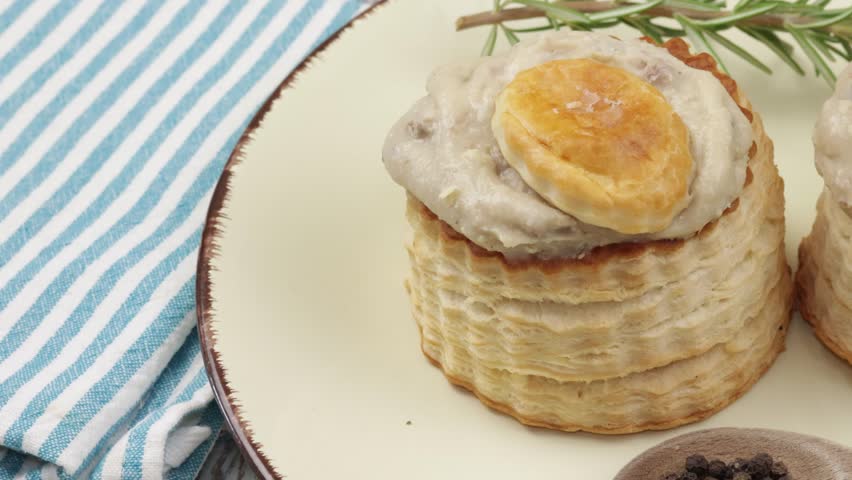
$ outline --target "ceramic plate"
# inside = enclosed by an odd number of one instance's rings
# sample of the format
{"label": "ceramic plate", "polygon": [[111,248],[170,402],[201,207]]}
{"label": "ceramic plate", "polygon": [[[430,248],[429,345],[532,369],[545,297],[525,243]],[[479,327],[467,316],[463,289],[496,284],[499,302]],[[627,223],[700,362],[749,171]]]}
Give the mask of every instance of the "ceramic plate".
{"label": "ceramic plate", "polygon": [[[426,76],[437,65],[478,55],[486,33],[483,29],[454,33],[456,16],[489,8],[491,0],[390,0],[355,22],[283,84],[245,134],[217,188],[205,232],[198,272],[200,324],[210,375],[219,400],[243,446],[261,474],[292,479],[368,478],[373,479],[516,479],[521,478],[606,480],[642,451],[666,439],[699,428],[732,426],[765,427],[818,435],[848,445],[852,444],[852,368],[833,357],[818,343],[797,315],[793,322],[786,352],[755,388],[730,407],[706,421],[675,430],[614,437],[563,433],[528,427],[483,406],[473,395],[452,386],[422,355],[402,283],[406,274],[404,192],[386,175],[379,155],[387,129],[423,93]],[[770,77],[733,58],[728,62],[736,79],[764,118],[786,186],[788,230],[787,251],[793,263],[800,238],[810,229],[821,182],[813,166],[810,133],[817,111],[830,92],[819,78],[797,76],[763,49],[738,36],[742,43],[769,60],[776,73]],[[635,36],[635,32],[615,30],[614,35]]]}

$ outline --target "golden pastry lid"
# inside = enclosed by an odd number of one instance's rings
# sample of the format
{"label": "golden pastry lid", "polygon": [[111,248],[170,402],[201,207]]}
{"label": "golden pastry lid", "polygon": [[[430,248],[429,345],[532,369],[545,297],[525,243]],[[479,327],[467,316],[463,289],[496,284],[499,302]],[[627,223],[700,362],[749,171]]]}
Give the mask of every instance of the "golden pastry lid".
{"label": "golden pastry lid", "polygon": [[586,58],[553,60],[519,72],[497,98],[492,128],[503,155],[529,186],[554,206],[586,223],[633,235],[664,230],[688,203],[688,189],[695,170],[689,148],[689,132],[684,123],[663,95],[651,84],[623,69]]}

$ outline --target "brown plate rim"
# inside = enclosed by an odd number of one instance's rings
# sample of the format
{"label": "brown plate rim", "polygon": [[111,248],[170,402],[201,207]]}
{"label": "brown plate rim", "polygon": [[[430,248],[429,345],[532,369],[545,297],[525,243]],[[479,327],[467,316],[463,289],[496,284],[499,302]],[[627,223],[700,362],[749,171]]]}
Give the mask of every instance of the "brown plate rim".
{"label": "brown plate rim", "polygon": [[196,300],[197,322],[202,355],[207,375],[217,403],[232,434],[244,457],[248,459],[253,469],[259,478],[272,480],[286,478],[274,468],[267,456],[261,451],[260,444],[254,439],[252,430],[241,414],[239,405],[232,396],[233,392],[227,380],[226,372],[216,348],[215,332],[212,325],[213,314],[211,280],[212,261],[219,253],[217,238],[221,233],[220,223],[222,211],[229,197],[231,179],[234,175],[233,168],[241,162],[246,145],[269,111],[274,103],[299,75],[306,68],[345,31],[375,11],[380,6],[386,4],[387,0],[378,0],[347,23],[323,42],[296,67],[276,88],[256,113],[233,149],[217,182],[205,218],[196,271]]}

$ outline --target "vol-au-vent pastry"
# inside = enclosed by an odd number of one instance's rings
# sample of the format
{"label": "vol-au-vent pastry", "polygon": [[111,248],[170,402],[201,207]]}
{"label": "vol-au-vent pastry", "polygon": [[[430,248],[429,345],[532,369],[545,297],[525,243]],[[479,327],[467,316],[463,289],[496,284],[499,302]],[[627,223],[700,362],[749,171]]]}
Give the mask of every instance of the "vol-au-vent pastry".
{"label": "vol-au-vent pastry", "polygon": [[705,418],[734,401],[759,379],[783,348],[790,309],[792,284],[784,253],[783,185],[773,161],[773,151],[760,120],[733,80],[717,71],[711,57],[691,54],[681,39],[657,46],[638,40],[619,40],[604,34],[560,31],[519,43],[503,54],[437,68],[428,80],[427,93],[392,127],[383,150],[383,161],[392,178],[407,190],[406,214],[414,235],[407,246],[412,270],[406,283],[424,354],[454,383],[471,390],[486,404],[529,424],[570,431],[621,433],[668,428]]}
{"label": "vol-au-vent pastry", "polygon": [[803,240],[799,249],[800,268],[797,274],[797,293],[799,308],[803,316],[812,326],[819,339],[834,353],[852,363],[852,64],[839,75],[835,93],[823,105],[813,133],[816,166],[826,185],[817,203],[817,216],[810,235]]}

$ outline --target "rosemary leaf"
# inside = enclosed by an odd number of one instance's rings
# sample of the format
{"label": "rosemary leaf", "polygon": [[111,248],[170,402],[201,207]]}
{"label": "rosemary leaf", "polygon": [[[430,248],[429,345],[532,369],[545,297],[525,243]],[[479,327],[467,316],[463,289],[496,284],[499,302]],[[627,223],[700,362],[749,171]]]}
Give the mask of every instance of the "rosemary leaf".
{"label": "rosemary leaf", "polygon": [[792,55],[796,48],[790,43],[778,37],[775,33],[770,30],[766,30],[766,33],[772,35],[776,39],[777,39],[780,44],[786,52]]}
{"label": "rosemary leaf", "polygon": [[[813,8],[812,10],[805,12],[799,12],[802,13],[806,13],[810,17],[818,19],[823,19],[833,17],[843,12],[841,10],[833,9],[823,9]],[[783,10],[783,7],[781,10],[777,10],[779,11]]]}
{"label": "rosemary leaf", "polygon": [[592,28],[597,29],[603,29],[613,27],[622,23],[622,19],[612,19],[610,20],[604,20],[588,25],[584,25],[584,27]]}
{"label": "rosemary leaf", "polygon": [[847,52],[829,43],[825,43],[825,47],[827,48],[835,54],[844,59],[848,61],[848,60],[852,60],[847,54]]}
{"label": "rosemary leaf", "polygon": [[712,30],[707,30],[705,33],[712,39],[758,68],[762,71],[768,74],[772,74],[772,70],[767,66],[751,54],[727,38]]}
{"label": "rosemary leaf", "polygon": [[528,33],[546,31],[555,29],[554,25],[547,23],[549,24],[534,27],[520,28],[512,28],[511,31],[517,34],[520,33]]}
{"label": "rosemary leaf", "polygon": [[514,45],[518,43],[519,39],[515,33],[503,25],[501,24],[500,26],[504,34],[510,45]]}
{"label": "rosemary leaf", "polygon": [[591,23],[587,15],[576,10],[567,7],[538,0],[514,0],[514,3],[517,3],[532,7],[538,8],[547,14],[565,22],[571,24],[584,24]]}
{"label": "rosemary leaf", "polygon": [[820,31],[811,31],[810,34],[813,37],[817,38],[826,43],[836,42],[838,39],[830,34]]}
{"label": "rosemary leaf", "polygon": [[812,62],[818,73],[828,82],[829,86],[833,86],[836,80],[834,73],[817,50],[816,50],[807,37],[801,30],[788,25],[787,28],[788,30]]}
{"label": "rosemary leaf", "polygon": [[624,20],[627,24],[640,31],[645,36],[650,38],[659,44],[664,42],[662,34],[657,30],[653,24],[643,19],[626,17]]}
{"label": "rosemary leaf", "polygon": [[723,17],[707,20],[693,20],[692,23],[699,26],[706,27],[714,27],[729,26],[741,21],[766,13],[776,8],[778,4],[770,3],[743,11]]}
{"label": "rosemary leaf", "polygon": [[848,60],[852,60],[852,45],[850,45],[850,41],[844,38],[838,36],[839,42],[844,47],[845,57]]}
{"label": "rosemary leaf", "polygon": [[626,17],[630,15],[636,14],[657,6],[661,4],[665,0],[653,0],[647,3],[630,5],[622,7],[618,7],[610,10],[588,14],[589,19],[593,22],[598,22],[606,20],[616,19],[620,17]]}
{"label": "rosemary leaf", "polygon": [[820,12],[821,10],[817,7],[813,7],[806,4],[802,4],[783,2],[778,2],[774,13],[789,14],[796,16],[800,16],[807,13],[809,15],[814,12]]}
{"label": "rosemary leaf", "polygon": [[649,18],[648,22],[661,32],[664,36],[673,37],[681,37],[686,35],[685,31],[681,29],[670,28],[666,26],[653,23]]}
{"label": "rosemary leaf", "polygon": [[714,57],[716,60],[720,69],[725,73],[729,73],[726,67],[712,45],[707,40],[702,30],[694,25],[692,23],[689,19],[679,14],[675,14],[674,17],[683,27],[695,47],[705,51]]}
{"label": "rosemary leaf", "polygon": [[742,27],[741,30],[745,33],[759,41],[765,45],[787,64],[790,68],[800,75],[804,75],[805,71],[792,56],[792,46],[783,41],[773,32],[768,30],[756,29]]}
{"label": "rosemary leaf", "polygon": [[733,10],[734,12],[738,12],[746,8],[756,1],[754,0],[739,0],[737,4],[734,6]]}
{"label": "rosemary leaf", "polygon": [[558,31],[561,29],[561,24],[555,19],[551,15],[547,15],[546,17],[552,29]]}
{"label": "rosemary leaf", "polygon": [[845,9],[836,15],[819,21],[809,23],[789,24],[787,25],[793,29],[802,30],[825,28],[840,22],[852,16],[852,7],[850,7]]}
{"label": "rosemary leaf", "polygon": [[664,5],[676,8],[688,9],[697,11],[714,12],[721,10],[722,7],[717,4],[706,4],[701,2],[689,0],[665,0]]}
{"label": "rosemary leaf", "polygon": [[[828,63],[840,58],[852,61],[852,7],[831,8],[832,0],[736,0],[736,5],[728,10],[724,0],[493,0],[493,10],[459,18],[456,25],[459,30],[483,25],[491,27],[482,52],[486,56],[494,51],[499,28],[510,44],[518,43],[518,34],[558,29],[565,27],[577,30],[601,30],[620,24],[627,25],[657,42],[663,42],[670,38],[688,36],[695,48],[708,52],[716,59],[721,70],[728,71],[716,50],[726,49],[764,72],[771,71],[764,61],[726,35],[723,30],[737,28],[761,43],[798,74],[806,73],[794,56],[795,50],[801,48],[812,64],[815,72],[830,84],[836,81]],[[510,27],[514,21],[542,17],[546,22],[515,28]],[[673,28],[662,23],[657,19],[675,19],[681,28]],[[791,35],[794,42],[785,41],[786,35]]]}
{"label": "rosemary leaf", "polygon": [[835,60],[834,55],[828,47],[824,40],[814,35],[807,35],[812,44],[816,47],[825,58],[832,62]]}
{"label": "rosemary leaf", "polygon": [[844,9],[829,9],[824,6],[821,7],[815,3],[798,6],[800,5],[789,4],[785,2],[778,2],[779,8],[777,11],[786,11],[790,13],[794,16],[803,17],[820,16],[821,18],[828,17],[841,13]]}
{"label": "rosemary leaf", "polygon": [[489,56],[492,54],[495,47],[497,35],[497,24],[491,26],[490,30],[485,43],[482,49],[481,56]]}
{"label": "rosemary leaf", "polygon": [[584,24],[573,23],[575,24],[568,24],[569,27],[574,30],[591,31],[592,31],[592,27]]}

